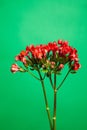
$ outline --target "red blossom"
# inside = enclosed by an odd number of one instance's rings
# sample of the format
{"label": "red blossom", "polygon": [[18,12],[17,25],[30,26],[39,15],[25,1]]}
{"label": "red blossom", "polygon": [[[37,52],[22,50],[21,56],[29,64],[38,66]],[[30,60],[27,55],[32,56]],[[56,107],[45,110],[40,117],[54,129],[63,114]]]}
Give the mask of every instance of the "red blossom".
{"label": "red blossom", "polygon": [[28,55],[27,54],[26,51],[21,51],[20,54],[15,57],[15,60],[18,61],[18,60],[24,63],[26,63],[26,58],[24,57]]}
{"label": "red blossom", "polygon": [[68,41],[64,41],[63,44],[63,45],[68,46]]}
{"label": "red blossom", "polygon": [[22,57],[20,54],[16,56],[15,59],[17,62],[18,60],[26,64],[26,59],[23,55]]}
{"label": "red blossom", "polygon": [[63,45],[59,47],[59,54],[65,56],[65,55],[70,53],[71,49],[69,46],[67,46]]}
{"label": "red blossom", "polygon": [[54,68],[54,65],[51,65],[51,68]]}
{"label": "red blossom", "polygon": [[64,66],[65,65],[61,64],[57,67],[60,69],[64,68]]}
{"label": "red blossom", "polygon": [[71,61],[78,61],[78,55],[74,53],[70,54],[69,58],[70,58]]}
{"label": "red blossom", "polygon": [[[31,45],[27,46],[25,52],[24,50],[20,52],[20,54],[15,57],[15,60],[18,61],[18,60],[22,62],[24,63],[22,64],[29,66],[27,65],[31,65],[31,66],[35,64],[36,65],[37,63],[41,65],[38,66],[42,66],[43,69],[45,65],[46,66],[49,66],[50,71],[52,69],[56,70],[57,65],[59,70],[60,70],[65,67],[64,66],[64,65],[69,62],[69,67],[71,67],[72,69],[72,64],[73,62],[73,70],[77,70],[81,67],[80,66],[78,58],[77,50],[74,48],[70,46],[69,45],[68,41],[58,40],[58,43],[54,41],[55,42],[49,42],[46,46],[46,44],[35,45],[37,46]],[[12,70],[14,73],[14,68],[15,68],[13,64],[13,68]],[[29,63],[28,61],[29,58]],[[58,65],[59,63],[59,67]],[[50,53],[51,52],[53,53]]]}
{"label": "red blossom", "polygon": [[55,66],[55,62],[53,60],[51,63],[51,68],[54,68]]}
{"label": "red blossom", "polygon": [[73,50],[73,47],[70,53],[69,58],[71,61],[78,61],[77,49],[76,51],[75,47]]}
{"label": "red blossom", "polygon": [[34,48],[33,52],[32,50],[32,55],[33,57],[38,59],[42,59],[43,55],[41,48],[41,46],[36,46],[38,47]]}
{"label": "red blossom", "polygon": [[79,69],[81,66],[78,62],[75,62],[73,66],[73,70],[75,70],[75,71]]}
{"label": "red blossom", "polygon": [[68,44],[68,41],[63,41],[59,40],[59,45],[60,43],[59,50],[59,55],[62,56],[66,56],[68,54],[69,55],[72,49]]}
{"label": "red blossom", "polygon": [[15,72],[19,71],[19,66],[16,64],[12,64],[11,68],[11,72],[15,73]]}
{"label": "red blossom", "polygon": [[20,52],[21,57],[22,56],[26,56],[26,50],[25,52],[24,50]]}
{"label": "red blossom", "polygon": [[62,40],[58,40],[58,44],[62,45],[63,41]]}
{"label": "red blossom", "polygon": [[55,65],[55,62],[53,61],[50,63],[53,65]]}
{"label": "red blossom", "polygon": [[53,51],[54,54],[57,50],[58,52],[58,47],[56,42],[50,43],[52,42],[48,43],[48,51]]}

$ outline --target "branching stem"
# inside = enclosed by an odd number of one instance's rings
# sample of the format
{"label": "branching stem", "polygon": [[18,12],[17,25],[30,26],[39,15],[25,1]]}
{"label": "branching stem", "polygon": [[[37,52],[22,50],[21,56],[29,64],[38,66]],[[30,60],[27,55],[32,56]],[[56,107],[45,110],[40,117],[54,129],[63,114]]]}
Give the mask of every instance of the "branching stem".
{"label": "branching stem", "polygon": [[57,96],[56,85],[56,73],[54,73],[54,106],[53,119],[53,130],[56,130],[56,112],[57,100],[56,102],[57,97],[55,96]]}
{"label": "branching stem", "polygon": [[57,92],[58,91],[66,79],[69,74],[71,70],[70,68],[69,70],[60,84],[57,88]]}
{"label": "branching stem", "polygon": [[51,75],[50,74],[49,78],[52,88],[54,88],[54,85],[53,84]]}
{"label": "branching stem", "polygon": [[44,84],[44,80],[42,80],[42,77],[40,71],[38,69],[39,77],[40,75],[40,79],[42,86],[43,92],[45,101],[46,109],[49,121],[50,127],[51,130],[52,130],[52,122],[51,118],[50,111],[47,99],[46,92]]}
{"label": "branching stem", "polygon": [[40,79],[34,75],[31,71],[27,70],[27,72],[35,78],[40,81]]}

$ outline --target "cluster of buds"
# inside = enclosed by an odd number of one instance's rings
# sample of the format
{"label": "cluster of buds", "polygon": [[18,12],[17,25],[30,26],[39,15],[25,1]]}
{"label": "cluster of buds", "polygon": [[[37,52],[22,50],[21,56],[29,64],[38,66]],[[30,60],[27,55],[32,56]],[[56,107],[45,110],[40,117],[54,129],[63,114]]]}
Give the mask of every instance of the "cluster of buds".
{"label": "cluster of buds", "polygon": [[36,46],[32,45],[26,47],[26,50],[21,51],[20,54],[15,57],[16,62],[17,61],[21,61],[23,63],[24,67],[23,69],[23,67],[19,67],[17,64],[13,64],[11,68],[11,71],[14,73],[18,71],[22,72],[26,72],[29,68],[32,70],[36,70],[38,69],[46,73],[51,72],[49,73],[54,73],[58,74],[63,69],[66,64],[68,64],[70,70],[71,68],[71,71],[75,71],[75,72],[79,69],[81,65],[80,66],[79,61],[77,51],[76,49],[70,46],[69,45],[67,41],[59,40],[56,42],[50,42],[47,44],[41,44]]}

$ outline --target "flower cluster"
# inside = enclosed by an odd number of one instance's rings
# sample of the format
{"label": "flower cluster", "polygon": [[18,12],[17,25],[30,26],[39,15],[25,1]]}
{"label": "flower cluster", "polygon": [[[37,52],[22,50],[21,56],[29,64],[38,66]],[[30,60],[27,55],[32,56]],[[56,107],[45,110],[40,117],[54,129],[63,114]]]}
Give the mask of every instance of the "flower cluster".
{"label": "flower cluster", "polygon": [[16,64],[13,64],[11,68],[11,71],[14,73],[18,71],[25,72],[30,68],[30,69],[34,70],[41,69],[43,72],[48,73],[48,72],[53,73],[59,73],[66,64],[68,64],[69,68],[73,71],[77,71],[80,67],[77,51],[76,49],[70,46],[69,45],[67,41],[59,40],[57,41],[59,42],[51,42],[47,44],[41,44],[36,46],[32,45],[26,47],[26,50],[21,51],[20,54],[15,57],[16,62],[17,61],[21,61],[23,63],[24,67],[25,68],[20,67]]}

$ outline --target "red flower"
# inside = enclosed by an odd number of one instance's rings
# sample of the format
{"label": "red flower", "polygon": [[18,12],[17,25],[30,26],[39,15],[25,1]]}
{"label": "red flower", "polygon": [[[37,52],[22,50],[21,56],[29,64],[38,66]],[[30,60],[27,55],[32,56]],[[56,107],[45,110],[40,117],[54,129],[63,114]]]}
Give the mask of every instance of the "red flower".
{"label": "red flower", "polygon": [[64,45],[68,46],[68,41],[58,40],[58,44],[60,45]]}
{"label": "red flower", "polygon": [[63,45],[68,46],[68,41],[64,41],[63,44]]}
{"label": "red flower", "polygon": [[[47,44],[42,44],[35,46],[33,45],[27,46],[25,52],[24,50],[20,52],[20,54],[15,57],[15,60],[18,61],[18,60],[22,62],[23,62],[24,65],[28,67],[30,65],[31,67],[35,65],[31,65],[34,64],[36,65],[38,62],[39,66],[42,66],[43,63],[43,67],[44,66],[46,62],[47,62],[48,65],[48,62],[47,61],[49,61],[50,71],[53,67],[55,71],[56,67],[59,66],[58,67],[58,70],[61,70],[64,66],[65,64],[69,62],[69,67],[70,67],[75,70],[78,70],[80,68],[80,64],[78,63],[78,59],[77,50],[74,48],[68,45],[68,41],[58,40],[58,44],[54,41],[55,42],[50,42],[46,45]],[[58,63],[60,65],[58,66],[58,65]],[[14,70],[13,68],[12,72]],[[13,67],[14,69],[14,66]]]}
{"label": "red flower", "polygon": [[21,57],[26,56],[26,50],[25,52],[24,50],[20,52],[20,55],[23,56]]}
{"label": "red flower", "polygon": [[32,56],[35,58],[40,59],[42,59],[43,55],[41,48],[41,46],[36,46],[32,52]]}
{"label": "red flower", "polygon": [[70,53],[72,48],[69,46],[68,47],[68,43],[69,42],[65,41],[60,45],[62,46],[59,46],[59,53],[61,56],[65,56],[65,55]]}
{"label": "red flower", "polygon": [[58,44],[62,45],[63,41],[62,40],[58,40]]}
{"label": "red flower", "polygon": [[51,68],[54,68],[55,64],[56,63],[52,61],[51,64]]}
{"label": "red flower", "polygon": [[18,60],[26,64],[26,60],[25,56],[27,56],[27,55],[26,51],[21,51],[20,54],[15,57],[15,60],[18,61]]}
{"label": "red flower", "polygon": [[75,62],[73,66],[73,70],[77,70],[82,66],[77,62]]}
{"label": "red flower", "polygon": [[17,62],[18,60],[26,64],[26,59],[23,55],[22,57],[20,54],[16,56],[15,59]]}
{"label": "red flower", "polygon": [[62,64],[60,64],[58,68],[60,69],[64,68],[64,65]]}
{"label": "red flower", "polygon": [[60,50],[59,49],[59,48],[56,42],[50,43],[52,42],[48,43],[48,52],[52,51],[53,53],[53,55]]}
{"label": "red flower", "polygon": [[31,45],[26,47],[26,51],[30,52],[34,51],[34,47],[35,49],[34,45]]}
{"label": "red flower", "polygon": [[19,66],[17,64],[13,64],[11,67],[11,72],[14,73],[18,71],[19,71]]}
{"label": "red flower", "polygon": [[69,57],[71,61],[78,61],[77,49],[76,51],[75,47],[74,49],[72,49],[70,54]]}

